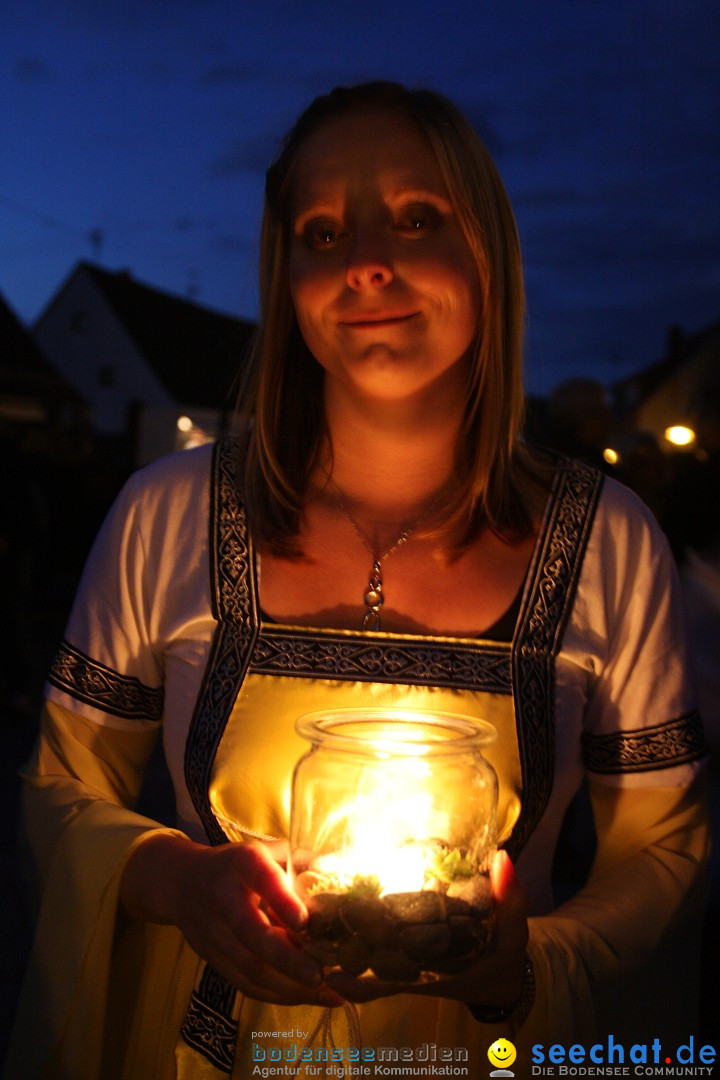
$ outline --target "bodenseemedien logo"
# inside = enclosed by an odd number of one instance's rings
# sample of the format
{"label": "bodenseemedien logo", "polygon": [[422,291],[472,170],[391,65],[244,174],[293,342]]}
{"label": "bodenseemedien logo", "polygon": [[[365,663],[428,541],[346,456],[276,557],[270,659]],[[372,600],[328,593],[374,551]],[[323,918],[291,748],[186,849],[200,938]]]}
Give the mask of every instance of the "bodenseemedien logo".
{"label": "bodenseemedien logo", "polygon": [[[384,1077],[413,1079],[420,1077],[449,1077],[475,1080],[476,1072],[471,1070],[470,1054],[467,1048],[459,1046],[447,1047],[426,1043],[413,1047],[379,1046],[356,1046],[344,1047],[321,1045],[308,1045],[308,1031],[293,1029],[289,1031],[252,1031],[251,1056],[253,1069],[248,1069],[244,1076],[276,1080],[280,1077],[295,1078],[299,1075],[326,1080],[353,1080],[360,1077],[375,1080]],[[261,1045],[260,1040],[270,1040],[269,1044]]]}
{"label": "bodenseemedien logo", "polygon": [[505,1038],[499,1038],[488,1048],[488,1058],[491,1064],[496,1067],[490,1073],[490,1077],[514,1077],[514,1073],[509,1068],[515,1061],[517,1054],[514,1044]]}

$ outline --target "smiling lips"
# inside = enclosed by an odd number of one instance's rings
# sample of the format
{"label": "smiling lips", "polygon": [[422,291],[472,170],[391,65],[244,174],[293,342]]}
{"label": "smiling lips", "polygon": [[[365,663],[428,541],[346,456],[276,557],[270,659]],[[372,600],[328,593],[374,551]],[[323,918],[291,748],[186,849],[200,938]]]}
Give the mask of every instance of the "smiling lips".
{"label": "smiling lips", "polygon": [[403,312],[377,311],[373,312],[361,313],[339,320],[341,326],[353,329],[363,329],[402,323],[410,320],[419,315],[418,311]]}

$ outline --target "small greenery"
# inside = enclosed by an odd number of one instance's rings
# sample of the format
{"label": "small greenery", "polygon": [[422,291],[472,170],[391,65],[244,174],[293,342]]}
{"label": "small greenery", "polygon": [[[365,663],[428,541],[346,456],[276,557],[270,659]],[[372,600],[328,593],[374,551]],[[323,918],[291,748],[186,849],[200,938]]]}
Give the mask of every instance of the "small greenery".
{"label": "small greenery", "polygon": [[380,896],[381,890],[381,885],[376,875],[355,875],[350,886],[349,886],[345,895],[360,899],[376,898]]}
{"label": "small greenery", "polygon": [[449,884],[471,878],[476,873],[476,869],[467,855],[463,854],[457,847],[451,850],[444,849],[436,851],[433,855],[426,872],[426,877],[433,877]]}
{"label": "small greenery", "polygon": [[344,886],[336,874],[326,874],[318,873],[316,881],[307,888],[307,897],[313,897],[322,894],[332,894],[361,899],[378,898],[381,892],[381,885],[376,875],[355,875],[349,885]]}
{"label": "small greenery", "polygon": [[325,893],[336,893],[339,891],[337,887],[337,879],[333,876],[325,874],[317,874],[317,879],[313,884],[306,887],[307,896],[311,897]]}

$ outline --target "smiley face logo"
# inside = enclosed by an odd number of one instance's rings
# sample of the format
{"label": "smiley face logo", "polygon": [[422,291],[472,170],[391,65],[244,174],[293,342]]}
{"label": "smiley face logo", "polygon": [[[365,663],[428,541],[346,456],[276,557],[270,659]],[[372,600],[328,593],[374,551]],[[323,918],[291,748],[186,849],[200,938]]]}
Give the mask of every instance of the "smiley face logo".
{"label": "smiley face logo", "polygon": [[516,1058],[516,1049],[513,1043],[504,1038],[499,1038],[488,1048],[488,1059],[493,1066],[503,1069],[513,1064]]}

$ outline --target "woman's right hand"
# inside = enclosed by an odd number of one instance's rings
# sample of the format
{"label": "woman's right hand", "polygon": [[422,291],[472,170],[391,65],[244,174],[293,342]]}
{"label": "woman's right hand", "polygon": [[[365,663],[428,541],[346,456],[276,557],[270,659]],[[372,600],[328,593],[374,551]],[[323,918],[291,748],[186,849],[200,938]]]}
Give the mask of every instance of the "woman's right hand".
{"label": "woman's right hand", "polygon": [[135,919],[177,925],[193,950],[238,989],[253,998],[273,1003],[339,1005],[343,998],[322,984],[322,968],[291,942],[287,932],[302,930],[308,911],[292,890],[284,871],[263,843],[233,843],[216,847],[200,845],[178,835],[159,832],[142,839],[127,860],[120,886],[120,899],[127,913]]}

